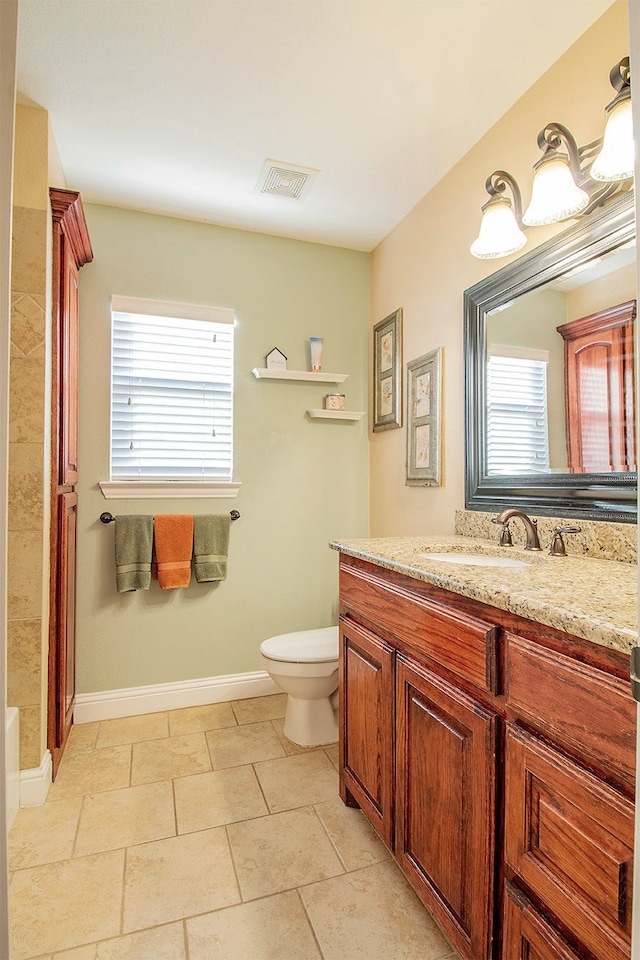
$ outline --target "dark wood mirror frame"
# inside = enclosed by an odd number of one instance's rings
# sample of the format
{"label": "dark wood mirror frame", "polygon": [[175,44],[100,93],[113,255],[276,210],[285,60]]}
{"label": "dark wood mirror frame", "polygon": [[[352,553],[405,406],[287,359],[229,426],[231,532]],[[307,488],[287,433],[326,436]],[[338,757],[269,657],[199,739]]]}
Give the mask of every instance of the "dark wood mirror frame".
{"label": "dark wood mirror frame", "polygon": [[613,200],[561,234],[500,269],[464,292],[465,392],[465,507],[472,510],[498,511],[507,506],[516,506],[533,514],[633,523],[637,523],[637,473],[585,473],[573,474],[487,475],[486,416],[486,318],[496,309],[634,240],[635,224],[633,193],[629,192]]}

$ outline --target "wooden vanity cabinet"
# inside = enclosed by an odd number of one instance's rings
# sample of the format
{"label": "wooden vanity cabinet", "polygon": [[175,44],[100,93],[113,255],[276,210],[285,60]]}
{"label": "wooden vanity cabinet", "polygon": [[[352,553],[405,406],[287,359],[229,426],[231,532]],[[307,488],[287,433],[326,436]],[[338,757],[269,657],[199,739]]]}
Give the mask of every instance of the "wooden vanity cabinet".
{"label": "wooden vanity cabinet", "polygon": [[340,562],[341,691],[340,758],[341,794],[346,803],[359,805],[390,848],[403,872],[460,954],[468,960],[629,960],[633,848],[635,745],[635,705],[629,689],[627,656],[345,555]]}
{"label": "wooden vanity cabinet", "polygon": [[[344,802],[358,804],[389,847],[409,881],[462,955],[475,960],[491,960],[494,940],[496,777],[498,715],[491,707],[497,674],[494,626],[461,610],[451,610],[416,592],[410,582],[389,582],[387,572],[344,562],[340,575],[341,608],[340,787]],[[477,684],[477,695],[461,689],[461,677],[466,670]]]}

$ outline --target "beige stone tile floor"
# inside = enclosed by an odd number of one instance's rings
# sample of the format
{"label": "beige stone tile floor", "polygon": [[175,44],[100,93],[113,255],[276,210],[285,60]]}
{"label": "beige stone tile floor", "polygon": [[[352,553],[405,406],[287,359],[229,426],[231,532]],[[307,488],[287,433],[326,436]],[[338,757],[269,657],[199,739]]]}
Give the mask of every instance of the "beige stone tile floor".
{"label": "beige stone tile floor", "polygon": [[409,887],[389,853],[359,811],[346,808],[338,798],[337,744],[307,750],[287,741],[282,732],[285,696],[279,695],[74,726],[57,778],[43,807],[20,809],[10,835],[10,908],[12,960],[361,960],[457,960],[458,956]]}

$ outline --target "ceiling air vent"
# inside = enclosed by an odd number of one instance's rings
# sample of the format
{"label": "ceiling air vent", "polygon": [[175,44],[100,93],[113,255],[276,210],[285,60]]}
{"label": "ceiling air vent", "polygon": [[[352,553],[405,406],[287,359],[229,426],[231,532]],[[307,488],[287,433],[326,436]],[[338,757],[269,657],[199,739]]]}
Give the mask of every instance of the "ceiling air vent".
{"label": "ceiling air vent", "polygon": [[256,189],[258,193],[300,201],[304,199],[311,188],[317,176],[320,171],[316,169],[288,164],[275,160],[267,159],[263,167]]}

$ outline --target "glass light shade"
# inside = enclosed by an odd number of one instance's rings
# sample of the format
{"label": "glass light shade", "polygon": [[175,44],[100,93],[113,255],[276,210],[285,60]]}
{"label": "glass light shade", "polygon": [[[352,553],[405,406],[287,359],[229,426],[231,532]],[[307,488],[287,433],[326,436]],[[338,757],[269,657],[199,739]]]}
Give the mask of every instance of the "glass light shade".
{"label": "glass light shade", "polygon": [[600,181],[614,181],[623,180],[633,176],[634,168],[634,148],[631,97],[627,97],[615,105],[609,113],[605,129],[602,149],[591,166],[590,174],[593,179]]}
{"label": "glass light shade", "polygon": [[483,216],[478,237],[471,246],[470,251],[473,256],[482,259],[491,259],[509,255],[521,249],[527,241],[527,237],[519,227],[510,202],[507,198],[497,197],[487,203],[483,209]]}
{"label": "glass light shade", "polygon": [[533,184],[531,201],[522,219],[527,226],[534,226],[554,223],[575,215],[585,209],[589,202],[589,195],[576,185],[566,157],[560,154],[544,158],[536,165],[536,172]]}

